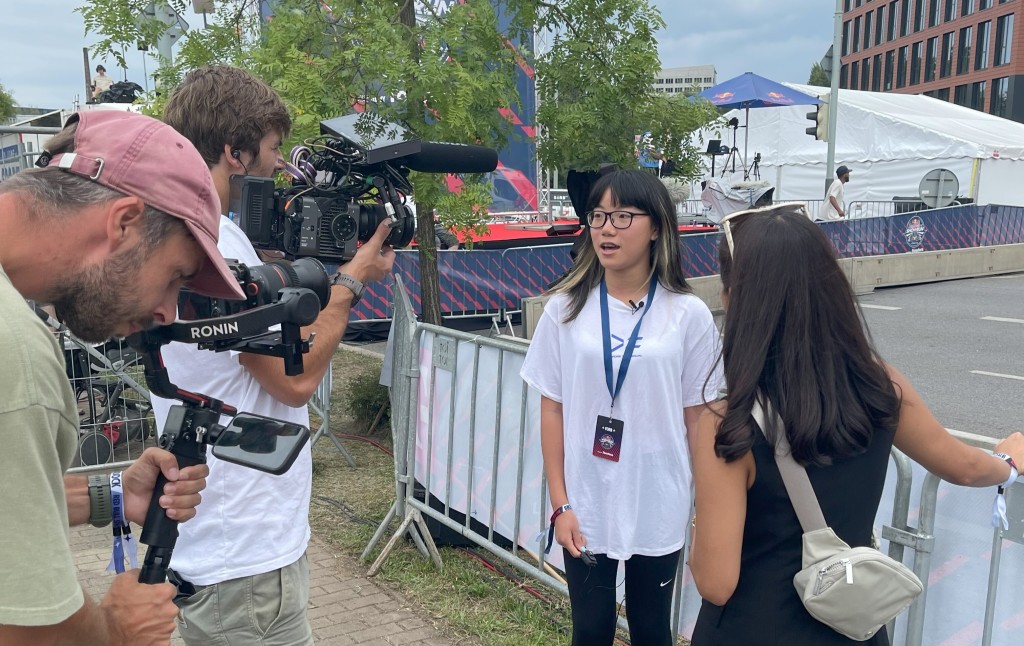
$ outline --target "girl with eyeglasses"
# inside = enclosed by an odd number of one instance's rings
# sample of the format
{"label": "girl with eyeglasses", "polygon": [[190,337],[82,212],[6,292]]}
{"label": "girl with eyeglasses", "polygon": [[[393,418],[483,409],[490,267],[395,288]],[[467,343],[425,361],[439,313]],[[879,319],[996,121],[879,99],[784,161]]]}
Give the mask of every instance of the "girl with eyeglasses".
{"label": "girl with eyeglasses", "polygon": [[694,459],[696,510],[690,568],[703,601],[692,639],[693,646],[736,644],[823,646],[854,644],[890,644],[884,627],[868,641],[853,641],[811,617],[803,606],[792,579],[802,567],[802,529],[775,462],[774,449],[750,416],[756,397],[780,415],[781,424],[767,423],[769,436],[784,433],[796,462],[805,467],[828,526],[849,546],[869,546],[892,445],[929,470],[953,483],[978,487],[1011,483],[1024,459],[1024,436],[1017,432],[999,444],[997,457],[957,441],[939,424],[908,380],[880,358],[872,345],[832,242],[809,218],[802,203],[734,213],[723,220],[719,254],[725,311],[722,356],[728,391],[727,399],[714,403],[699,421]]}
{"label": "girl with eyeglasses", "polygon": [[549,537],[562,546],[573,619],[573,645],[611,645],[615,636],[619,563],[624,562],[624,595],[631,640],[635,645],[675,645],[670,619],[671,600],[690,507],[690,455],[696,422],[721,385],[720,371],[714,369],[719,334],[707,305],[691,293],[682,271],[675,210],[667,190],[654,174],[636,170],[619,170],[598,178],[589,196],[584,243],[571,271],[550,293],[522,369],[523,379],[541,394],[541,440],[552,513]]}

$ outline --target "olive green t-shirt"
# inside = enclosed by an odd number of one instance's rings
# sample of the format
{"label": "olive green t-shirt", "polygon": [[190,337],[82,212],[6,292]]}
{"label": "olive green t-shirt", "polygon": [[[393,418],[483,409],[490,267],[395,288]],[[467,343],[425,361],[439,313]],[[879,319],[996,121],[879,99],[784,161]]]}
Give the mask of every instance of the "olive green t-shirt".
{"label": "olive green t-shirt", "polygon": [[29,307],[0,266],[0,481],[3,485],[0,500],[0,624],[35,626],[61,623],[81,607],[84,601],[69,547],[69,530],[63,476],[75,453],[78,426],[77,405],[65,371],[63,354],[54,336]]}

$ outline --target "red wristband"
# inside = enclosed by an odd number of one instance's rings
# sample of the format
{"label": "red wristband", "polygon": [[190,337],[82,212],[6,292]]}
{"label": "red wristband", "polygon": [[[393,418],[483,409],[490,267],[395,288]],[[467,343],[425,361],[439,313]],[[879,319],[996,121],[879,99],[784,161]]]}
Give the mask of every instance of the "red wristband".
{"label": "red wristband", "polygon": [[565,504],[558,508],[555,509],[550,519],[551,525],[554,525],[555,521],[561,514],[572,509],[571,505]]}

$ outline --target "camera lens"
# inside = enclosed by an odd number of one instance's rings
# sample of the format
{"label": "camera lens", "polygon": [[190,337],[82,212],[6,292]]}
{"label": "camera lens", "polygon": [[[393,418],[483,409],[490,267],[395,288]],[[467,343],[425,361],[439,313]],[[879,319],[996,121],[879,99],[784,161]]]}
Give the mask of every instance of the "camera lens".
{"label": "camera lens", "polygon": [[[385,205],[376,203],[357,203],[358,208],[357,221],[358,234],[360,242],[366,242],[371,238],[381,223],[390,220]],[[385,242],[395,248],[404,247],[411,243],[415,232],[415,217],[407,206],[402,205],[400,212],[396,214],[396,222],[393,226]]]}
{"label": "camera lens", "polygon": [[261,305],[276,301],[280,290],[289,287],[310,289],[319,298],[321,309],[328,304],[330,295],[330,280],[324,265],[316,258],[302,258],[292,262],[281,260],[275,260],[262,265],[249,268],[249,279],[244,283],[243,288],[249,298],[250,306]]}

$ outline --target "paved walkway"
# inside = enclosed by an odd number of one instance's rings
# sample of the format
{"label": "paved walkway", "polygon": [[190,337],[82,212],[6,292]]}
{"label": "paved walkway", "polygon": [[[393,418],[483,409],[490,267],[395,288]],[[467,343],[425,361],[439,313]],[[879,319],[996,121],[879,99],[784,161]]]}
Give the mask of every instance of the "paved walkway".
{"label": "paved walkway", "polygon": [[[347,556],[334,557],[328,548],[314,535],[308,550],[311,574],[311,598],[309,615],[317,644],[326,646],[361,645],[373,646],[396,645],[419,646],[447,646],[453,643],[431,627],[428,621],[416,615],[405,600],[395,592],[378,585],[365,577],[366,566]],[[71,529],[71,545],[83,587],[95,600],[99,600],[108,588],[113,575],[104,571],[110,558],[112,540],[109,528],[98,529],[87,525]],[[174,634],[173,646],[183,646],[184,642]],[[144,551],[140,548],[139,560],[143,559]]]}

